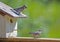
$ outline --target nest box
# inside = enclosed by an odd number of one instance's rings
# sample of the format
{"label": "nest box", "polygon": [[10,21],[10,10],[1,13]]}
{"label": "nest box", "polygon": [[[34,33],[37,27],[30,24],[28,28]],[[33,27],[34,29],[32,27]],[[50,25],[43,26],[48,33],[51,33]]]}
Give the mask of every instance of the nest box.
{"label": "nest box", "polygon": [[11,32],[12,33],[16,28],[17,30],[17,19],[19,18],[23,18],[27,16],[23,14],[22,15],[22,11],[27,7],[25,5],[19,8],[14,9],[5,4],[1,2],[0,3],[0,38],[5,38],[9,36]]}

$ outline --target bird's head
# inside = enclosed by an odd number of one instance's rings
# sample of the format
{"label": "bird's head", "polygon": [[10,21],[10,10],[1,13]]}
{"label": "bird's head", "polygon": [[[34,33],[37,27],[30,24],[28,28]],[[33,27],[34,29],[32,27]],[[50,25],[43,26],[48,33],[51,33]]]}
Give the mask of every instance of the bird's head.
{"label": "bird's head", "polygon": [[28,7],[25,5],[22,6],[24,9]]}

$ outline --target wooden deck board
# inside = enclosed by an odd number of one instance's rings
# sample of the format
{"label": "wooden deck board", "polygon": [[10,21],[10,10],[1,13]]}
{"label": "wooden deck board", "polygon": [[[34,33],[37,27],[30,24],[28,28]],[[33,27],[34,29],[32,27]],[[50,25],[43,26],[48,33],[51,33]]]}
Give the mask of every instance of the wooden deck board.
{"label": "wooden deck board", "polygon": [[33,38],[27,38],[21,37],[23,38],[0,38],[0,41],[5,42],[6,41],[7,42],[11,42],[9,41],[14,42],[60,42],[60,39],[52,38],[35,38],[37,39]]}

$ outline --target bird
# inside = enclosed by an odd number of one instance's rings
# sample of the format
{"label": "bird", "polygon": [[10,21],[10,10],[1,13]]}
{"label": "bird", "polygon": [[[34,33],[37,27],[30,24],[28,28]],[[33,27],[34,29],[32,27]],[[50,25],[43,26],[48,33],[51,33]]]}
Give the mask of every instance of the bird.
{"label": "bird", "polygon": [[21,7],[13,9],[18,12],[22,11],[26,8],[28,8],[24,5]]}
{"label": "bird", "polygon": [[37,30],[39,31],[31,32],[30,31],[30,35],[31,33],[34,38],[39,38],[40,34],[41,36],[42,30]]}
{"label": "bird", "polygon": [[15,14],[20,15],[21,12],[26,8],[27,8],[24,4],[23,6],[18,8],[13,9],[9,9],[15,13]]}

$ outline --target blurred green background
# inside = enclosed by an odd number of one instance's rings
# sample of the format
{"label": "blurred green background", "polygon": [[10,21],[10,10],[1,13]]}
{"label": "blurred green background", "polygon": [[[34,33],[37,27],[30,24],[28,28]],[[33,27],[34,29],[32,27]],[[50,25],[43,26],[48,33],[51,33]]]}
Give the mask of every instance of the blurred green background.
{"label": "blurred green background", "polygon": [[18,19],[18,36],[21,37],[31,37],[32,35],[28,33],[33,32],[34,32],[40,29],[44,30],[43,31],[43,34],[42,32],[41,37],[48,38],[60,38],[60,0],[0,0],[0,1],[5,3],[12,7],[13,8],[15,8],[23,6],[25,4],[27,7],[28,8],[24,10],[23,13],[29,17],[27,18],[22,18]]}

